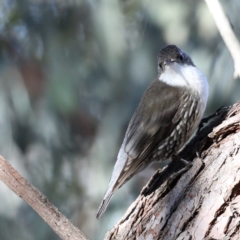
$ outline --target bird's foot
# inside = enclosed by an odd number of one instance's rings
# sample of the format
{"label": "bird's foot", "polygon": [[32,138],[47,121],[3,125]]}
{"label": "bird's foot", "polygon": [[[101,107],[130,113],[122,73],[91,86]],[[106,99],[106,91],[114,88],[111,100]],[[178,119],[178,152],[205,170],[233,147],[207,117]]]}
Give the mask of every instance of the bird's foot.
{"label": "bird's foot", "polygon": [[167,186],[170,190],[170,186],[173,181],[179,176],[183,173],[187,172],[192,166],[193,165],[192,162],[190,162],[176,155],[174,155],[172,159],[175,160],[179,160],[184,163],[185,167],[176,172],[172,174],[170,178],[169,177],[167,184]]}

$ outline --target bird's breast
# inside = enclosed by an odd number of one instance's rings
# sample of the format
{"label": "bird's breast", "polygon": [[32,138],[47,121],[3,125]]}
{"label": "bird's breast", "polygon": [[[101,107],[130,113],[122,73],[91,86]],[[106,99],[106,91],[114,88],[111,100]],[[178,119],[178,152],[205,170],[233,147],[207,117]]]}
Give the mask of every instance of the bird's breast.
{"label": "bird's breast", "polygon": [[195,130],[199,123],[202,117],[202,104],[199,97],[196,95],[191,95],[193,96],[188,96],[187,100],[182,106],[179,113],[181,116],[175,127],[169,136],[161,142],[159,144],[153,153],[153,157],[156,161],[163,160],[170,158],[172,155],[177,153],[185,144],[189,139]]}

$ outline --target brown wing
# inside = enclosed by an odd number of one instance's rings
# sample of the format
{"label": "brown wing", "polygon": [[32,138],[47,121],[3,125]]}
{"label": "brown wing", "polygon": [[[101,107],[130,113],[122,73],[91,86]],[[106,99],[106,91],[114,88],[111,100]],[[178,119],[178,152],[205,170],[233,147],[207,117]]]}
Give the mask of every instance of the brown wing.
{"label": "brown wing", "polygon": [[156,147],[160,145],[171,133],[181,118],[181,107],[182,107],[180,99],[184,97],[184,90],[179,91],[179,89],[172,87],[170,92],[168,86],[161,82],[161,83],[156,79],[149,87],[144,94],[136,111],[131,120],[125,136],[125,144],[124,149],[128,156],[125,166],[114,187],[114,191],[123,185],[123,184],[135,174],[151,163],[146,164],[145,160],[150,157],[150,155]]}
{"label": "brown wing", "polygon": [[107,207],[114,192],[119,188],[129,179],[138,172],[151,163],[151,155],[154,149],[162,143],[171,133],[181,119],[182,117],[182,112],[183,102],[182,98],[186,98],[186,94],[184,93],[184,89],[180,90],[174,87],[171,89],[163,83],[155,80],[149,87],[144,94],[136,111],[131,120],[126,133],[123,143],[119,152],[117,162],[116,162],[108,188],[104,196],[97,213],[97,219],[101,216]]}

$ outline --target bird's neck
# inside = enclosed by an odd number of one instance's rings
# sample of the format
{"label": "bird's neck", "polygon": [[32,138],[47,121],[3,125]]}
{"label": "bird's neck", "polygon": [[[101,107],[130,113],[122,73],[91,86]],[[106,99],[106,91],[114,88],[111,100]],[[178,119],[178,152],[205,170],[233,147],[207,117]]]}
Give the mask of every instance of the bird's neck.
{"label": "bird's neck", "polygon": [[188,64],[181,65],[177,63],[175,63],[169,66],[166,66],[165,70],[158,76],[158,80],[163,82],[167,84],[168,85],[175,87],[183,87],[187,88],[202,97],[207,101],[208,91],[208,83],[206,78],[204,74],[196,67],[191,65],[186,65]]}

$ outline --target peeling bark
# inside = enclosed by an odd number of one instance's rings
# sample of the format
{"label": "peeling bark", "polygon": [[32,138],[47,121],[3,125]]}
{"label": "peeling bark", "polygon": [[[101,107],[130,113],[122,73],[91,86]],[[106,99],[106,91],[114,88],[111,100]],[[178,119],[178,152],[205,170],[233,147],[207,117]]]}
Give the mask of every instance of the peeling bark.
{"label": "peeling bark", "polygon": [[196,240],[209,239],[229,239],[234,240],[240,239],[240,101],[234,105],[228,108],[223,108],[215,113],[216,117],[212,119],[209,124],[200,130],[179,155],[180,157],[193,162],[193,166],[185,173],[173,180],[169,178],[175,171],[179,171],[183,166],[180,161],[172,161],[167,167],[162,170],[158,170],[150,180],[134,203],[130,207],[123,217],[105,237],[106,240],[121,239],[153,240],[157,239],[166,240],[183,240],[192,239]]}

